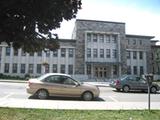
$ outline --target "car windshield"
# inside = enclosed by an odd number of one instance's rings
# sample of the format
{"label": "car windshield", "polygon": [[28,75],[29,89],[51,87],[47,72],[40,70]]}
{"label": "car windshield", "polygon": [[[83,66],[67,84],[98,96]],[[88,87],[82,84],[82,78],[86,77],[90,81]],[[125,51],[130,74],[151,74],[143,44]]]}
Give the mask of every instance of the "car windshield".
{"label": "car windshield", "polygon": [[120,78],[120,80],[123,80],[127,77],[129,76],[127,75],[122,75]]}
{"label": "car windshield", "polygon": [[47,78],[45,77],[49,75],[45,74],[37,78],[39,80],[43,80],[45,78]]}

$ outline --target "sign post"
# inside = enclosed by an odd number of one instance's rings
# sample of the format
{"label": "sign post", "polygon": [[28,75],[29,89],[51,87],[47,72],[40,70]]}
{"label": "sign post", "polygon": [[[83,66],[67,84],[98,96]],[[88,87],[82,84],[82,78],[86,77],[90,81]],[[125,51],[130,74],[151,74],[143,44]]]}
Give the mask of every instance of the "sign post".
{"label": "sign post", "polygon": [[149,74],[145,75],[147,81],[148,87],[148,109],[150,112],[150,91],[151,85],[153,81],[153,74]]}

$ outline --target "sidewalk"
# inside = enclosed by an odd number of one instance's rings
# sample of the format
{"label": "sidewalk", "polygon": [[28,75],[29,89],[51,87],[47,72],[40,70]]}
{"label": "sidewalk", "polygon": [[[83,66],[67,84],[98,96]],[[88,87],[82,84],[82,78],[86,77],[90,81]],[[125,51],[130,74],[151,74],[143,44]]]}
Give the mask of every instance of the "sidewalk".
{"label": "sidewalk", "polygon": [[[78,110],[123,110],[141,110],[148,109],[148,103],[144,102],[110,102],[92,101],[87,102],[85,101],[71,101],[53,100],[32,100],[28,99],[26,100],[14,99],[10,99],[2,102],[0,102],[0,107],[5,107],[24,108],[28,108],[45,109],[61,109]],[[154,110],[160,110],[160,102],[155,102],[151,103],[151,109]]]}

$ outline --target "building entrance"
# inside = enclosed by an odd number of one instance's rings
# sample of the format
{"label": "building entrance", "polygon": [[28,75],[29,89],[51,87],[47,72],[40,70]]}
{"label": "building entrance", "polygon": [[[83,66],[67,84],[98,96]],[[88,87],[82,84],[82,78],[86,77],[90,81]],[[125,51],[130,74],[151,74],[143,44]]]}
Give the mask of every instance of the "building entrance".
{"label": "building entrance", "polygon": [[94,74],[95,72],[95,77],[100,78],[107,78],[108,76],[108,70],[107,69],[109,68],[105,67],[95,67]]}

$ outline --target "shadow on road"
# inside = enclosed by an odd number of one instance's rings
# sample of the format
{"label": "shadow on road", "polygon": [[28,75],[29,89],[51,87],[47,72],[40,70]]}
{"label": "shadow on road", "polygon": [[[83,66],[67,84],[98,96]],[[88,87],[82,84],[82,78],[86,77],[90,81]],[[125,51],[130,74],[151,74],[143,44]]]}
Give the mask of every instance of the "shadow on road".
{"label": "shadow on road", "polygon": [[[73,101],[84,101],[80,98],[76,98],[68,97],[61,97],[53,96],[49,96],[51,97],[47,98],[47,100],[60,100],[71,101],[75,100]],[[99,97],[97,98],[96,98],[92,101],[105,101],[105,100]],[[28,100],[29,99],[39,99],[35,96],[29,96]]]}

